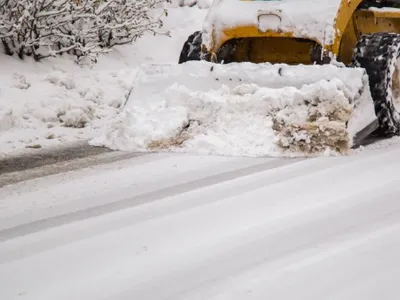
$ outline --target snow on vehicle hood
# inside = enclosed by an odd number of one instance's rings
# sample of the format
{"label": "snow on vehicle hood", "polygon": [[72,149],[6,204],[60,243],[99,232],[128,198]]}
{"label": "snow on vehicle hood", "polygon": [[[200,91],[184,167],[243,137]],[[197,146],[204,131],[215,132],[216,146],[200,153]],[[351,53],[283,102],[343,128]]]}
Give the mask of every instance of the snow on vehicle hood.
{"label": "snow on vehicle hood", "polygon": [[[209,12],[203,25],[203,41],[209,50],[211,45],[212,28],[214,27],[217,34],[225,28],[230,28],[238,26],[259,26],[260,30],[277,30],[293,32],[294,36],[313,39],[323,44],[332,44],[334,37],[334,21],[342,0],[277,0],[265,1],[259,0],[253,1],[231,0],[214,0],[213,4]],[[279,16],[280,21],[277,28],[276,22],[265,22],[259,21],[259,15],[264,14],[271,14]]]}

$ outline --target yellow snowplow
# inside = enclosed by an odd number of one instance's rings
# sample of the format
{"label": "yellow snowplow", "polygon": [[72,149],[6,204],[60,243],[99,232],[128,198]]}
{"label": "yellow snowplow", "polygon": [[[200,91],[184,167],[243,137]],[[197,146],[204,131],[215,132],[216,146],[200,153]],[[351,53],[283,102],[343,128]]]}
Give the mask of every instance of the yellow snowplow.
{"label": "yellow snowplow", "polygon": [[[250,123],[240,117],[240,111],[249,118],[253,118],[259,132],[263,126],[270,126],[275,135],[274,144],[285,151],[320,153],[329,149],[342,153],[359,144],[369,135],[387,137],[400,134],[400,118],[396,108],[400,92],[399,62],[400,50],[400,0],[214,0],[201,29],[191,35],[183,45],[178,65],[160,66],[144,66],[138,74],[136,84],[129,101],[131,112],[146,99],[157,97],[167,109],[173,106],[188,107],[185,119],[177,130],[172,130],[169,137],[148,141],[146,145],[155,148],[182,147],[197,135],[212,137],[222,143],[229,139],[226,148],[236,143],[226,137],[233,123],[225,120],[240,119],[243,127],[254,129]],[[226,127],[217,134],[215,124],[205,120],[205,115],[218,121],[223,120]],[[223,87],[225,92],[217,92],[225,98],[215,107],[216,91]],[[220,115],[205,113],[205,107],[218,109]],[[256,101],[258,105],[252,106],[250,101]],[[202,113],[194,112],[201,107]]]}

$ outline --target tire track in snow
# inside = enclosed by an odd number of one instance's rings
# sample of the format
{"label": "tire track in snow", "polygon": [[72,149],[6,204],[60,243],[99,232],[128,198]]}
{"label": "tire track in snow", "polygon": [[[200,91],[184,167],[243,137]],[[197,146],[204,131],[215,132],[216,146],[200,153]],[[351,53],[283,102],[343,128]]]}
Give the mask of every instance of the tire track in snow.
{"label": "tire track in snow", "polygon": [[[290,273],[300,272],[304,268],[311,268],[328,260],[341,255],[355,247],[360,247],[383,235],[400,231],[400,202],[396,200],[400,190],[400,186],[394,190],[388,191],[388,186],[393,183],[383,185],[371,193],[372,189],[366,189],[359,193],[357,198],[344,198],[327,205],[326,209],[320,210],[327,213],[316,217],[315,211],[319,211],[318,207],[292,216],[278,222],[273,226],[260,225],[220,240],[220,245],[213,245],[202,249],[202,252],[209,253],[213,252],[213,256],[206,256],[202,255],[196,263],[185,269],[172,272],[173,276],[155,278],[147,284],[145,283],[133,291],[113,295],[119,299],[125,299],[128,295],[143,299],[189,299],[193,300],[208,299],[246,299],[246,291],[260,289],[270,296],[273,286],[264,287],[272,280],[277,280]],[[180,284],[185,279],[185,288]],[[230,249],[227,254],[226,249]]]}
{"label": "tire track in snow", "polygon": [[[272,228],[275,232],[270,229],[252,228],[246,233],[242,233],[242,245],[231,245],[232,250],[228,255],[225,253],[214,257],[205,264],[194,267],[186,272],[197,272],[203,274],[219,274],[211,278],[207,278],[201,285],[196,277],[197,293],[203,288],[205,292],[198,295],[188,287],[185,298],[192,299],[212,299],[217,298],[240,299],[249,291],[261,290],[271,296],[272,287],[269,281],[278,280],[285,276],[296,275],[302,279],[301,275],[295,273],[304,272],[304,268],[314,268],[325,261],[343,255],[355,248],[361,248],[387,235],[396,236],[395,232],[400,232],[400,203],[397,196],[400,191],[400,186],[390,190],[391,182],[373,190],[368,188],[357,194],[357,198],[349,197],[331,204],[320,212],[327,212],[317,217],[312,211],[296,216],[283,227],[279,226]],[[172,277],[169,282],[157,282],[158,290],[162,286],[170,290],[172,286],[164,286],[175,282]],[[253,240],[257,230],[260,234],[261,239]],[[260,253],[259,249],[265,249],[265,253]],[[228,293],[229,287],[236,287]]]}
{"label": "tire track in snow", "polygon": [[181,184],[157,190],[134,197],[128,197],[116,202],[109,203],[99,206],[93,207],[83,210],[60,215],[46,219],[39,220],[6,229],[0,230],[0,241],[2,241],[13,238],[69,223],[87,219],[129,208],[179,194],[184,193],[204,187],[219,184],[223,182],[235,179],[239,177],[257,173],[291,164],[303,160],[301,159],[271,159],[270,161],[252,166],[226,172]]}
{"label": "tire track in snow", "polygon": [[63,149],[59,151],[53,151],[8,158],[0,161],[0,188],[9,185],[29,180],[70,171],[78,170],[96,165],[105,164],[127,159],[144,155],[144,153],[135,153],[115,151],[108,150],[104,148],[89,146],[80,146]]}
{"label": "tire track in snow", "polygon": [[[345,173],[352,169],[357,168],[361,170],[360,166],[378,166],[381,158],[390,159],[398,154],[396,149],[390,149],[373,156],[362,155],[351,157],[304,159],[272,159],[264,163],[241,168],[196,180],[157,190],[134,197],[127,197],[117,202],[66,214],[17,226],[0,231],[0,240],[3,241],[58,226],[108,214],[113,218],[112,212],[120,212],[117,222],[114,218],[112,224],[104,221],[93,230],[87,228],[78,232],[74,232],[73,237],[69,238],[64,235],[59,242],[64,244],[78,239],[105,233],[116,229],[170,216],[203,206],[212,205],[216,202],[226,202],[233,197],[244,197],[251,192],[264,188],[278,190],[285,186],[292,186],[293,182],[303,181],[307,182],[308,178],[321,178],[323,183],[325,173],[338,174]],[[31,246],[28,252],[34,251],[35,246]],[[43,249],[43,245],[39,245],[37,249]],[[229,162],[224,168],[228,167],[233,162]]]}

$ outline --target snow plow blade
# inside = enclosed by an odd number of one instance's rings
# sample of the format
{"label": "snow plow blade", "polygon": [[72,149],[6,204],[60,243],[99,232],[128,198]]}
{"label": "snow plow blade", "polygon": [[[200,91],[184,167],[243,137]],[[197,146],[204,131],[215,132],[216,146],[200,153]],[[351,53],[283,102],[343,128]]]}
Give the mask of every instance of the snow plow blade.
{"label": "snow plow blade", "polygon": [[112,148],[140,151],[184,151],[207,152],[212,154],[256,156],[273,155],[287,155],[291,156],[320,154],[329,151],[344,154],[350,149],[375,130],[377,125],[373,102],[369,90],[368,77],[364,69],[340,67],[332,65],[303,65],[236,63],[223,65],[200,61],[193,61],[178,65],[144,65],[138,72],[133,89],[124,109],[124,113],[122,117],[108,134],[108,138],[102,144]]}

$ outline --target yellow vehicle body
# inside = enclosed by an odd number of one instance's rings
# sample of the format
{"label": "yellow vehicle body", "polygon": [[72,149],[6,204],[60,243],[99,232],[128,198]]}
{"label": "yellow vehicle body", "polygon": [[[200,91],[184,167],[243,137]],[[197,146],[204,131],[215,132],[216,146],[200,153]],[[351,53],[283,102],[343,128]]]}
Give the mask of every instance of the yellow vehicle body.
{"label": "yellow vehicle body", "polygon": [[214,61],[220,56],[220,60],[225,58],[221,54],[226,46],[234,45],[235,51],[230,54],[229,61],[261,63],[263,62],[295,64],[308,64],[329,62],[332,57],[347,65],[351,63],[353,50],[362,34],[381,32],[391,32],[400,33],[400,10],[392,10],[360,8],[366,0],[341,0],[336,16],[333,22],[334,36],[332,40],[327,43],[322,43],[311,36],[298,36],[294,31],[286,30],[271,30],[261,31],[256,24],[220,27],[213,27],[210,33],[210,42],[208,46],[203,44],[202,49],[203,54],[208,54],[209,60]]}

